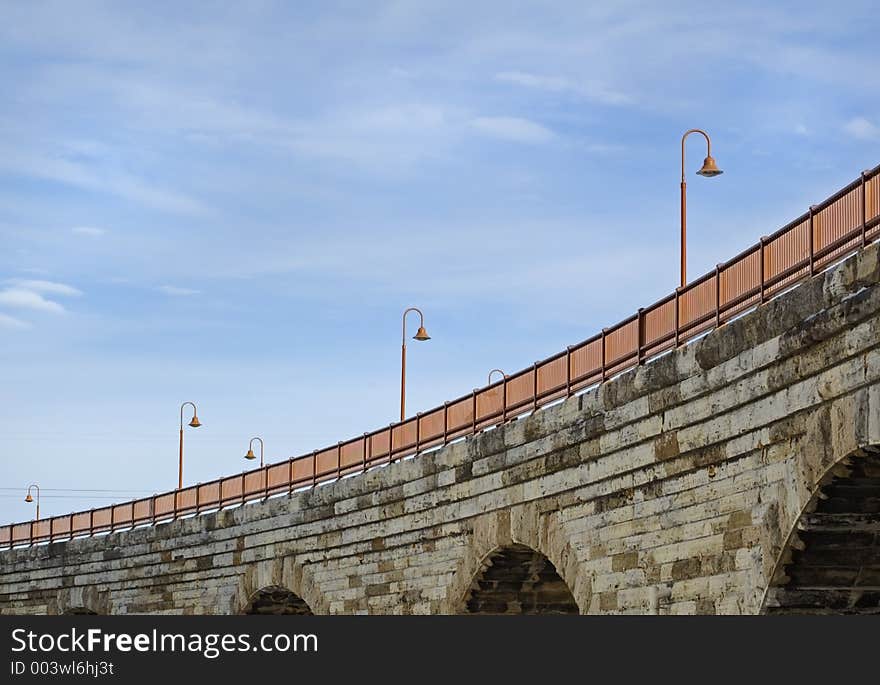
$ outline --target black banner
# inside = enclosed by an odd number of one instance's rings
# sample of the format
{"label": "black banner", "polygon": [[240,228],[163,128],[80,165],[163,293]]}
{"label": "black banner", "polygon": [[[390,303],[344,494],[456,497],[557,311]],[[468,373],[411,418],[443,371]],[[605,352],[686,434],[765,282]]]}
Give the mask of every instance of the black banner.
{"label": "black banner", "polygon": [[277,616],[185,617],[163,616],[100,617],[92,616],[30,617],[0,616],[5,661],[0,667],[0,683],[56,682],[179,683],[197,679],[202,683],[236,683],[255,678],[314,678],[335,683],[342,677],[408,683],[418,680],[489,678],[491,683],[505,677],[514,682],[606,678],[630,680],[635,677],[707,681],[735,676],[759,682],[774,673],[788,680],[794,677],[837,679],[860,668],[875,670],[874,646],[878,622],[872,617],[549,617],[295,617]]}

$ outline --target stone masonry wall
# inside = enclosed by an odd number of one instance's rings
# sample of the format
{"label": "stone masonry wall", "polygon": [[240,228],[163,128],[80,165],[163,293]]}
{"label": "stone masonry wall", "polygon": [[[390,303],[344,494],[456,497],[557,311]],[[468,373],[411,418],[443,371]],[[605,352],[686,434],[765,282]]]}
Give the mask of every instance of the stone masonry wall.
{"label": "stone masonry wall", "polygon": [[880,264],[876,245],[700,340],[529,417],[424,455],[309,491],[184,520],[93,538],[0,552],[0,613],[60,613],[74,609],[108,613],[240,613],[261,588],[285,588],[298,595],[313,613],[463,613],[476,578],[492,553],[505,545],[524,545],[545,555],[567,585],[581,613],[758,613],[804,509],[821,485],[880,440]]}

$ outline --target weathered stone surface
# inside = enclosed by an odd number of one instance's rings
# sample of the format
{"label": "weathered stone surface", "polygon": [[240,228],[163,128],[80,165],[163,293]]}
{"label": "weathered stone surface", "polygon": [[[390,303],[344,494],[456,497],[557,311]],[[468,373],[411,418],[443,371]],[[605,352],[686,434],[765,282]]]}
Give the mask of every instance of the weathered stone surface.
{"label": "weathered stone surface", "polygon": [[[880,443],[880,262],[876,245],[694,343],[531,416],[409,460],[288,497],[101,537],[0,552],[0,613],[58,613],[87,610],[102,613],[432,613],[541,611],[595,613],[729,614],[802,607],[838,610],[877,606],[876,493],[864,468],[863,481],[833,491],[839,500],[859,499],[845,511],[827,512],[818,506],[820,490],[850,471]],[[841,545],[819,544],[828,528],[842,529],[851,543],[846,559],[834,557]]]}

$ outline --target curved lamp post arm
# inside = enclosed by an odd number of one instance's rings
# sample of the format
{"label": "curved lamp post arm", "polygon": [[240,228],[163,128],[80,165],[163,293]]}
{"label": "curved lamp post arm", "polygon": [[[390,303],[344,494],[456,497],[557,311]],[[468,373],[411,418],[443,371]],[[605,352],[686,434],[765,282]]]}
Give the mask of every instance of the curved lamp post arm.
{"label": "curved lamp post arm", "polygon": [[501,380],[505,380],[507,378],[507,374],[502,370],[497,368],[491,370],[488,375],[487,381],[490,386],[492,383],[492,375],[497,373],[501,374],[502,378]]}
{"label": "curved lamp post arm", "polygon": [[258,437],[255,437],[250,440],[249,445],[249,451],[252,451],[252,446],[254,441],[259,441],[260,447],[260,468],[264,467],[264,444],[262,438]]}
{"label": "curved lamp post arm", "polygon": [[192,406],[193,410],[193,418],[195,419],[197,416],[197,409],[194,403],[190,401],[187,401],[181,404],[180,411],[180,426],[181,430],[183,429],[184,413],[184,408],[188,405]]}
{"label": "curved lamp post arm", "polygon": [[705,138],[707,145],[707,157],[711,157],[711,141],[709,136],[703,129],[690,129],[683,134],[681,141],[681,179],[682,183],[685,183],[685,141],[688,136],[693,133],[699,133]]}
{"label": "curved lamp post arm", "polygon": [[421,329],[424,327],[424,318],[423,314],[419,308],[415,307],[409,307],[404,311],[402,319],[402,343],[404,347],[406,344],[406,318],[408,313],[413,312],[418,312],[420,321],[419,325]]}
{"label": "curved lamp post arm", "polygon": [[38,485],[34,483],[28,486],[25,502],[30,502],[34,501],[30,491],[36,490],[36,520],[40,520],[40,489]]}

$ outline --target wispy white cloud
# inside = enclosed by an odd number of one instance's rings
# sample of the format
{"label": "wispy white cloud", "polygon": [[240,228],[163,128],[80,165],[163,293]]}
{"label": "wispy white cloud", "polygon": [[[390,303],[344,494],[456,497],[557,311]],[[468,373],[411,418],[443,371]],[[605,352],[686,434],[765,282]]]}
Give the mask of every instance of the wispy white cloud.
{"label": "wispy white cloud", "polygon": [[83,292],[72,286],[62,283],[44,280],[22,280],[16,279],[12,281],[18,288],[31,291],[38,293],[45,293],[68,296],[81,296]]}
{"label": "wispy white cloud", "polygon": [[92,237],[98,237],[103,235],[107,232],[104,229],[96,227],[90,226],[78,226],[72,228],[71,232],[78,235],[82,235]]}
{"label": "wispy white cloud", "polygon": [[19,147],[7,146],[0,149],[0,170],[9,173],[47,180],[93,192],[114,195],[147,207],[162,211],[184,214],[200,214],[207,211],[205,206],[197,200],[176,191],[158,187],[135,176],[107,166],[99,160],[82,161],[57,154],[26,151]]}
{"label": "wispy white cloud", "polygon": [[476,130],[488,136],[511,141],[525,143],[539,143],[548,142],[556,136],[551,130],[542,125],[524,118],[512,117],[478,117],[471,120],[470,125]]}
{"label": "wispy white cloud", "polygon": [[21,330],[31,328],[30,324],[26,322],[0,312],[0,328],[13,329]]}
{"label": "wispy white cloud", "polygon": [[0,305],[17,308],[56,313],[62,313],[65,311],[64,307],[56,302],[47,299],[38,293],[33,291],[17,288],[9,288],[4,290],[0,291]]}
{"label": "wispy white cloud", "polygon": [[517,71],[507,71],[496,74],[495,78],[500,81],[528,88],[560,93],[568,93],[607,105],[626,105],[635,102],[632,97],[624,93],[608,88],[600,83],[582,83],[558,76],[538,75],[530,73]]}
{"label": "wispy white cloud", "polygon": [[880,126],[863,117],[857,117],[848,121],[843,127],[844,131],[849,135],[860,140],[872,140],[870,141],[880,140]]}
{"label": "wispy white cloud", "polygon": [[169,296],[191,296],[200,294],[199,290],[169,285],[162,285],[156,289]]}

